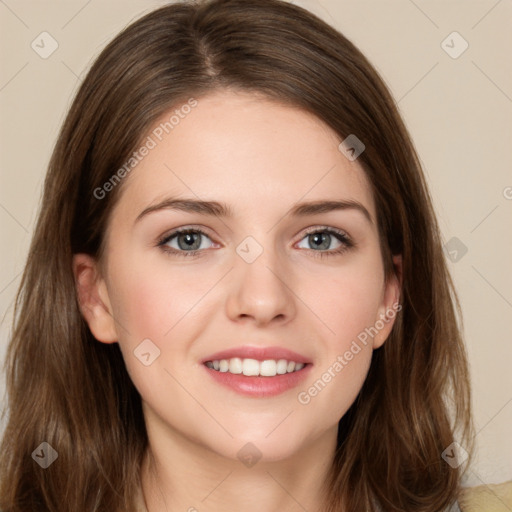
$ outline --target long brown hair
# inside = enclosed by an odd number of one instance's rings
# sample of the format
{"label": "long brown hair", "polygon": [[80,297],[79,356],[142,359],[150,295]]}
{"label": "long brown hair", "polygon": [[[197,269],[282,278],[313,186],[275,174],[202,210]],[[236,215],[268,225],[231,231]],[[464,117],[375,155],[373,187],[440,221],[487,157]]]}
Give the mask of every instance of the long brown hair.
{"label": "long brown hair", "polygon": [[[139,395],[128,375],[118,345],[97,343],[80,313],[72,265],[72,254],[87,253],[100,259],[108,217],[123,188],[122,182],[100,200],[95,194],[130,157],[157,118],[173,106],[220,88],[233,88],[257,93],[314,113],[343,139],[353,133],[367,146],[358,159],[371,183],[376,205],[386,276],[394,272],[391,255],[401,253],[403,261],[401,300],[402,310],[386,343],[374,352],[369,374],[356,401],[339,422],[338,445],[329,483],[328,512],[373,510],[418,512],[443,510],[457,497],[462,471],[446,463],[440,455],[455,439],[471,452],[472,429],[468,367],[461,335],[460,308],[443,255],[439,231],[419,160],[392,98],[381,78],[357,48],[337,31],[303,9],[279,0],[213,0],[204,2],[171,4],[153,11],[129,26],[104,49],[86,76],[67,115],[49,165],[40,212],[15,305],[14,328],[6,359],[8,421],[0,450],[0,507],[4,512],[49,511],[133,511],[141,464],[148,443]],[[58,461],[43,470],[30,456],[44,440],[58,452]]]}

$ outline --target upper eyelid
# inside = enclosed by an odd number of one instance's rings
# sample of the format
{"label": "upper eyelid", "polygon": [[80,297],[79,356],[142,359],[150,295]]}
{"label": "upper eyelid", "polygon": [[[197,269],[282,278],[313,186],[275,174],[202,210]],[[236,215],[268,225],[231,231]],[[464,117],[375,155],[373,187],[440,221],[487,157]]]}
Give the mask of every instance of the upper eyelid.
{"label": "upper eyelid", "polygon": [[304,228],[301,232],[300,237],[293,243],[296,243],[301,240],[305,237],[312,234],[322,232],[329,232],[347,239],[347,241],[355,245],[353,238],[346,230],[340,228],[336,228],[332,226],[322,225],[311,226],[313,227]]}
{"label": "upper eyelid", "polygon": [[180,227],[176,228],[169,231],[159,237],[159,241],[168,240],[182,233],[191,232],[199,232],[211,238],[213,237],[206,228],[201,227],[193,225],[186,225],[188,226]]}
{"label": "upper eyelid", "polygon": [[335,228],[331,226],[324,226],[318,225],[320,226],[316,226],[309,228],[305,228],[305,232],[304,230],[305,235],[317,232],[330,231],[338,234],[342,234],[349,238],[351,238],[351,237],[347,231],[343,229],[337,228]]}
{"label": "upper eyelid", "polygon": [[[187,225],[187,226],[176,228],[167,234],[160,237],[158,245],[163,245],[180,234],[190,232],[198,232],[208,237],[212,242],[216,243],[212,238],[207,229],[194,225]],[[347,238],[350,242],[355,244],[351,235],[345,230],[339,228],[335,228],[331,226],[318,225],[305,228],[301,233],[300,238],[294,242],[294,244],[302,240],[306,236],[319,232],[329,231]]]}

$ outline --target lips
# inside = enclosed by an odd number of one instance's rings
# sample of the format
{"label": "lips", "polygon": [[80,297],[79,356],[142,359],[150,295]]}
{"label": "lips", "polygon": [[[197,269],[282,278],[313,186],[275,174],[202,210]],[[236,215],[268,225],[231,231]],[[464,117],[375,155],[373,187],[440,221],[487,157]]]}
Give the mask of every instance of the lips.
{"label": "lips", "polygon": [[[280,347],[264,347],[244,346],[217,352],[208,356],[201,361],[209,377],[223,387],[242,395],[258,398],[265,398],[278,395],[295,388],[306,379],[310,373],[312,366],[311,359],[294,351]],[[268,376],[259,375],[257,370],[247,372],[246,363],[251,367],[259,367],[261,372]],[[267,368],[263,372],[263,367],[272,366],[273,363],[278,369],[281,365],[282,371],[272,371]],[[231,366],[236,360],[237,364],[243,362],[243,374],[239,366],[236,371]],[[281,363],[291,364],[291,372],[284,369],[286,365]],[[214,361],[216,366],[220,364],[223,368],[214,368]],[[225,367],[228,361],[231,372]]]}
{"label": "lips", "polygon": [[237,358],[244,359],[254,359],[259,361],[284,359],[289,361],[293,361],[304,364],[311,363],[311,360],[305,356],[286,348],[278,347],[266,347],[242,346],[217,352],[206,357],[201,360],[203,364],[209,361]]}

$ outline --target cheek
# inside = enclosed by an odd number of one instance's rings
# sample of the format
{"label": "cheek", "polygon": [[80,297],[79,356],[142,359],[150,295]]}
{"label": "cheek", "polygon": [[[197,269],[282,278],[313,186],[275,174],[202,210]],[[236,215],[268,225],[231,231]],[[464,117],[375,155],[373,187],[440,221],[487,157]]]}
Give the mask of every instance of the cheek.
{"label": "cheek", "polygon": [[332,357],[333,353],[347,350],[352,340],[354,340],[368,328],[374,325],[379,316],[379,310],[382,304],[383,295],[383,271],[377,258],[369,258],[360,264],[348,266],[336,273],[332,272],[328,279],[323,280],[323,285],[319,287],[318,282],[312,282],[308,285],[311,308],[327,328],[326,333],[326,352]]}
{"label": "cheek", "polygon": [[174,329],[185,316],[189,315],[198,301],[208,290],[208,282],[200,279],[195,275],[181,271],[179,266],[173,267],[164,263],[156,265],[140,264],[136,262],[120,262],[112,274],[111,288],[114,299],[112,304],[116,317],[125,329],[118,330],[120,337],[120,343],[136,343],[145,338],[163,341],[169,332]]}
{"label": "cheek", "polygon": [[160,263],[150,264],[132,259],[118,260],[110,273],[109,293],[116,321],[120,347],[130,378],[145,401],[154,404],[160,403],[164,394],[179,396],[180,390],[166,370],[174,371],[172,362],[180,359],[187,342],[187,337],[183,330],[193,316],[192,307],[205,292],[204,287],[190,276],[176,268]]}
{"label": "cheek", "polygon": [[[128,372],[142,396],[150,402],[159,400],[158,392],[164,388],[171,389],[175,384],[170,376],[163,372],[164,368],[173,372],[181,367],[181,362],[190,343],[199,336],[201,331],[210,319],[212,306],[205,297],[218,279],[216,275],[209,277],[211,273],[202,273],[200,278],[196,272],[185,271],[177,265],[173,266],[163,258],[159,261],[139,261],[135,258],[123,260],[119,258],[110,271],[109,294],[116,321],[119,343]],[[136,355],[149,352],[151,361],[154,354],[159,356],[147,367]],[[139,347],[146,347],[143,352]]]}
{"label": "cheek", "polygon": [[319,365],[312,380],[297,393],[297,400],[305,417],[323,418],[318,427],[319,429],[334,426],[345,414],[354,402],[362,387],[366,378],[370,364],[372,352],[371,348],[362,346],[356,349],[348,350],[335,354],[323,365]]}
{"label": "cheek", "polygon": [[366,259],[361,264],[348,266],[323,283],[322,290],[314,289],[311,282],[312,300],[311,309],[315,311],[322,322],[329,329],[322,329],[326,334],[313,342],[323,345],[323,351],[311,380],[300,391],[297,401],[308,409],[314,409],[324,416],[327,422],[334,424],[344,415],[357,396],[366,378],[373,352],[371,328],[375,325],[382,299],[383,283],[383,273],[378,256]]}

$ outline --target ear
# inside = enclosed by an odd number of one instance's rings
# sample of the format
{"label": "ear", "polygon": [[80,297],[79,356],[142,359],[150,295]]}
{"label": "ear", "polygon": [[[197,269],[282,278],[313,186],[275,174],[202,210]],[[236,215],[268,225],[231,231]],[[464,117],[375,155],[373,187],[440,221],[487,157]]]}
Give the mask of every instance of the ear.
{"label": "ear", "polygon": [[396,255],[392,257],[394,269],[394,273],[390,276],[385,285],[382,302],[374,326],[377,331],[373,339],[373,349],[381,347],[388,337],[392,329],[395,319],[402,307],[400,303],[400,294],[402,283],[402,255]]}
{"label": "ear", "polygon": [[105,281],[100,274],[98,262],[91,256],[86,254],[75,254],[73,257],[73,274],[74,272],[78,300],[81,312],[89,327],[93,335],[98,341],[106,343],[113,343],[118,341],[113,314]]}

